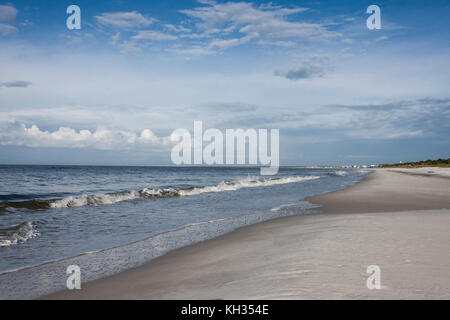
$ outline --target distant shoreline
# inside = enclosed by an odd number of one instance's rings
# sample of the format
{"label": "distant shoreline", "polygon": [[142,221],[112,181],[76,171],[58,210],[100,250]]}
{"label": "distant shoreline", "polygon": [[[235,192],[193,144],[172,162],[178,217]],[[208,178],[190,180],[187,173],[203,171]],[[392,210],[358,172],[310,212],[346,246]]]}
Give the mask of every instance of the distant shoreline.
{"label": "distant shoreline", "polygon": [[429,160],[413,162],[407,162],[395,164],[385,164],[378,166],[381,168],[422,168],[435,167],[446,168],[450,168],[450,157],[449,159],[445,159]]}

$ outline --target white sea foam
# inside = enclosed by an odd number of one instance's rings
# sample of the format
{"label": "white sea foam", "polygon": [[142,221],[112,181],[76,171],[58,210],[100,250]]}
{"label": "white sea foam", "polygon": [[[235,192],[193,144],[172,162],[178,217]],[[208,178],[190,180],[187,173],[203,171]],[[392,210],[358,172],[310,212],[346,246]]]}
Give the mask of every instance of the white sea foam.
{"label": "white sea foam", "polygon": [[127,192],[124,192],[112,194],[103,194],[89,195],[85,195],[78,197],[68,197],[58,200],[53,201],[50,205],[51,208],[67,208],[84,206],[89,205],[108,205],[123,201],[131,200],[139,198],[140,196],[139,192],[135,191],[131,191]]}
{"label": "white sea foam", "polygon": [[78,197],[67,197],[50,203],[50,208],[67,208],[91,205],[108,205],[123,201],[133,200],[142,197],[148,198],[179,197],[198,195],[206,193],[213,193],[231,191],[235,191],[244,188],[261,187],[284,184],[319,179],[319,176],[291,176],[282,178],[262,179],[260,180],[256,178],[250,177],[236,181],[228,182],[223,181],[216,185],[210,186],[206,186],[183,189],[165,188],[167,189],[149,189],[145,188],[139,191],[132,191],[109,194],[86,195]]}
{"label": "white sea foam", "polygon": [[258,180],[258,179],[250,177],[230,183],[222,182],[215,186],[208,186],[196,188],[185,190],[180,190],[180,195],[183,196],[196,195],[206,193],[232,191],[238,190],[244,188],[261,187],[284,184],[304,181],[318,179],[321,177],[317,176],[305,176],[303,177],[288,177]]}
{"label": "white sea foam", "polygon": [[360,175],[364,175],[369,173],[370,172],[374,170],[368,169],[359,169],[355,172],[358,173]]}
{"label": "white sea foam", "polygon": [[294,204],[290,204],[286,205],[282,205],[278,207],[272,208],[271,210],[272,212],[276,212],[287,208],[295,206]]}
{"label": "white sea foam", "polygon": [[25,222],[21,224],[7,229],[0,230],[0,247],[7,247],[23,242],[40,235],[33,227],[32,222]]}

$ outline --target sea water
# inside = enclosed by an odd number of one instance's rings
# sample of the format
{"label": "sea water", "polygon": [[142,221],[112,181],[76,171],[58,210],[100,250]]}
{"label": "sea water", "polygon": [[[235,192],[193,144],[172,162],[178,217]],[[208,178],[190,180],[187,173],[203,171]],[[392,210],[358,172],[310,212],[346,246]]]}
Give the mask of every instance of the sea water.
{"label": "sea water", "polygon": [[33,297],[64,288],[66,276],[65,269],[68,264],[81,264],[83,281],[101,278],[142,264],[173,249],[218,236],[246,225],[283,216],[310,213],[315,206],[305,201],[305,197],[337,190],[361,180],[369,170],[364,169],[330,168],[281,167],[276,176],[259,176],[260,168],[242,167],[146,167],[54,166],[0,166],[0,298],[16,298]]}

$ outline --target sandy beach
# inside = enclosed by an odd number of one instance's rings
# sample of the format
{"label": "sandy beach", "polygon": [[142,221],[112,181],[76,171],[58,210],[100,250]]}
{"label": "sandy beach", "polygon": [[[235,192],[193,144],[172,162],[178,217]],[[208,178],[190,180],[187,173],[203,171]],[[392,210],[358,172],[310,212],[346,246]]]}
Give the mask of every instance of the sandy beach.
{"label": "sandy beach", "polygon": [[[434,176],[414,175],[387,169],[377,169],[363,181],[341,191],[309,198],[310,202],[322,205],[321,213],[281,218],[242,228],[223,236],[187,247],[175,250],[140,267],[123,272],[110,277],[83,284],[81,290],[60,292],[43,298],[50,299],[450,299],[450,231],[450,179],[440,176],[437,169],[432,170]],[[381,271],[381,290],[369,290],[365,284],[369,275],[365,272],[369,265],[378,265]]]}

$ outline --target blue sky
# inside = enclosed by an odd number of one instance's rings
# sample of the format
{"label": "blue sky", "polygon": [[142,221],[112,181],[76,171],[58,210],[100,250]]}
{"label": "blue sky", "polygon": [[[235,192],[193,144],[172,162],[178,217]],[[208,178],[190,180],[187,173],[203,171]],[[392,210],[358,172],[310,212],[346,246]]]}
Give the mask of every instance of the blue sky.
{"label": "blue sky", "polygon": [[[177,128],[192,130],[194,120],[202,120],[206,128],[280,128],[280,161],[282,165],[367,164],[450,157],[450,69],[449,26],[450,4],[446,1],[187,1],[5,1],[0,1],[0,164],[67,164],[170,165],[170,144],[167,137]],[[66,8],[74,3],[81,8],[82,30],[68,30]],[[368,30],[366,8],[373,3],[381,8],[382,30]]]}

